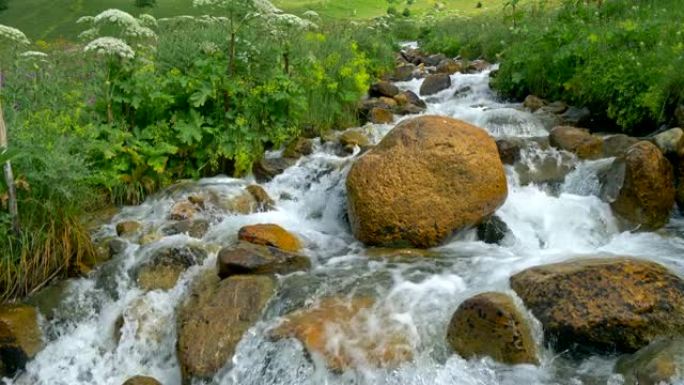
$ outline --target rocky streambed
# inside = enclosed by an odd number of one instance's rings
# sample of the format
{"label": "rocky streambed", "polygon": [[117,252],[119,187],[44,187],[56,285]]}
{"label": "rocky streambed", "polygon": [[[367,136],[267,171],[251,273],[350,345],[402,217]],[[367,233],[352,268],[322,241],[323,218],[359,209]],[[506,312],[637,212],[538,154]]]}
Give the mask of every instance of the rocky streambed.
{"label": "rocky streambed", "polygon": [[109,260],[87,275],[46,289],[23,304],[0,310],[0,369],[7,384],[377,384],[652,384],[662,380],[676,382],[684,369],[684,258],[684,221],[675,206],[683,134],[675,128],[648,139],[596,134],[578,127],[584,114],[576,108],[531,97],[522,104],[502,102],[487,86],[493,67],[404,51],[393,82],[376,83],[360,108],[370,124],[321,138],[297,140],[281,151],[269,153],[255,168],[256,179],[213,178],[177,184],[136,207],[126,207],[94,235]]}

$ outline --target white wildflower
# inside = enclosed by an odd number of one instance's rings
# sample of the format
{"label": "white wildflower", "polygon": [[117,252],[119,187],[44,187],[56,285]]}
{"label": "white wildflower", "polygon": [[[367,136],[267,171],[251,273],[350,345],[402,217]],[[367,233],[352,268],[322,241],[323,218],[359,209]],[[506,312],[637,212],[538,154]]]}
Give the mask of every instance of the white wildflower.
{"label": "white wildflower", "polygon": [[141,25],[145,27],[157,27],[158,25],[157,19],[153,16],[148,14],[143,14],[139,15],[138,19]]}
{"label": "white wildflower", "polygon": [[200,48],[203,53],[208,54],[215,54],[213,53],[219,52],[220,48],[219,47],[216,43],[209,41],[204,41],[200,43]]}
{"label": "white wildflower", "polygon": [[153,39],[157,37],[155,32],[149,28],[138,25],[130,25],[124,32],[124,34],[130,37],[141,38],[146,38]]}
{"label": "white wildflower", "polygon": [[[266,0],[249,0],[248,5],[255,9],[259,12],[266,13],[281,13],[282,11],[278,8],[273,5],[270,1]],[[193,7],[206,7],[223,8],[227,8],[232,5],[235,5],[236,0],[193,0]]]}
{"label": "white wildflower", "polygon": [[94,17],[92,16],[83,16],[76,20],[77,25],[78,24],[90,24],[94,22]]}
{"label": "white wildflower", "polygon": [[94,17],[93,21],[97,25],[104,23],[110,23],[118,25],[124,27],[135,25],[139,25],[138,20],[134,17],[126,12],[116,9],[108,9]]}
{"label": "white wildflower", "polygon": [[117,56],[122,58],[129,59],[133,58],[135,54],[132,48],[122,40],[114,37],[101,37],[94,40],[85,46],[84,52],[92,52],[101,55]]}
{"label": "white wildflower", "polygon": [[7,40],[11,43],[16,44],[26,45],[30,44],[30,42],[24,33],[19,30],[18,29],[3,25],[0,24],[0,40]]}
{"label": "white wildflower", "polygon": [[316,28],[317,26],[309,20],[303,19],[291,14],[274,14],[270,16],[272,21],[283,27],[291,28],[306,29]]}
{"label": "white wildflower", "polygon": [[303,16],[306,18],[310,20],[320,20],[320,17],[318,13],[312,10],[309,10],[305,12],[304,11]]}
{"label": "white wildflower", "polygon": [[20,57],[25,58],[46,58],[49,56],[46,53],[38,51],[27,51],[20,54]]}
{"label": "white wildflower", "polygon": [[79,34],[78,38],[84,41],[89,41],[94,39],[98,36],[99,32],[100,31],[96,28],[93,28],[86,30]]}

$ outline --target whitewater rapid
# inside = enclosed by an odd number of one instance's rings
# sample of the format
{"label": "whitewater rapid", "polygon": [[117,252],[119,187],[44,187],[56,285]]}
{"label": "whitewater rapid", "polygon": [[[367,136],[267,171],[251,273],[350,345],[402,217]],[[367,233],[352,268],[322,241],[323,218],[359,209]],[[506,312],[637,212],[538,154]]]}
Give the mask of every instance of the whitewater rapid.
{"label": "whitewater rapid", "polygon": [[[621,232],[608,204],[599,199],[600,183],[597,174],[610,160],[582,161],[552,149],[524,149],[521,160],[533,168],[541,157],[570,162],[574,170],[558,185],[522,185],[516,168],[506,165],[509,193],[506,203],[496,212],[511,230],[499,246],[478,241],[474,231],[465,232],[425,257],[379,257],[354,239],[346,222],[345,175],[359,152],[341,157],[332,144],[316,140],[314,152],[263,186],[276,203],[274,211],[244,215],[214,214],[208,233],[199,241],[186,235],[171,235],[146,246],[128,242],[126,250],[85,278],[70,280],[67,292],[50,321],[43,321],[48,343],[17,380],[3,380],[8,385],[119,385],[133,375],[150,375],[166,385],[181,385],[180,370],[175,356],[177,308],[188,295],[193,278],[215,267],[217,249],[235,242],[238,228],[253,223],[277,223],[302,239],[313,269],[278,278],[278,291],[258,323],[245,334],[232,361],[208,384],[243,385],[402,384],[406,385],[583,384],[621,384],[621,377],[611,374],[615,357],[592,357],[576,363],[542,347],[540,365],[506,366],[487,359],[465,360],[450,353],[445,341],[447,323],[460,303],[474,294],[493,290],[506,292],[516,298],[507,281],[512,274],[528,267],[570,259],[577,256],[629,255],[657,261],[683,275],[684,221],[676,213],[666,228],[654,233]],[[341,335],[337,343],[342,344],[392,329],[409,337],[414,359],[394,369],[361,369],[332,374],[322,362],[311,361],[297,340],[269,341],[264,332],[277,323],[283,315],[330,295],[373,295],[377,300],[368,318],[354,326],[353,335]],[[497,137],[529,137],[549,135],[541,122],[518,104],[503,102],[488,86],[490,70],[475,74],[454,74],[450,88],[428,98],[427,114],[450,116],[478,125]],[[161,247],[201,244],[210,254],[203,264],[189,268],[172,290],[145,292],[137,287],[131,271]],[[225,195],[235,194],[254,180],[216,177],[154,196],[138,207],[126,207],[98,232],[97,237],[116,236],[115,223],[131,219],[152,227],[164,224],[173,201],[196,191],[212,190]],[[379,141],[394,125],[368,125],[363,128],[375,142]],[[421,80],[398,83],[399,88],[418,92]],[[114,338],[118,318],[123,314],[124,321],[119,344]],[[534,322],[535,337],[541,341],[541,326]]]}

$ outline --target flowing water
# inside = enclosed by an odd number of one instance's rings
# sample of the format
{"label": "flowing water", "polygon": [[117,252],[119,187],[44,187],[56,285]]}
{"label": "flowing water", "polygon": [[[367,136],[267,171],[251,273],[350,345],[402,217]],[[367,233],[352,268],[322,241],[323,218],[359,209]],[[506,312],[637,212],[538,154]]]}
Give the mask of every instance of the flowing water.
{"label": "flowing water", "polygon": [[[463,300],[479,292],[494,290],[510,293],[509,276],[528,267],[588,255],[629,255],[656,260],[683,274],[684,221],[675,216],[666,228],[654,233],[621,233],[608,205],[597,197],[601,187],[597,175],[611,160],[583,162],[555,150],[532,147],[523,151],[520,163],[533,170],[543,160],[569,163],[572,172],[556,185],[521,184],[521,175],[513,166],[507,166],[509,197],[497,213],[511,230],[500,246],[484,244],[470,231],[431,252],[432,257],[390,257],[367,249],[353,238],[345,218],[345,175],[358,153],[340,157],[333,145],[316,142],[315,151],[264,186],[277,203],[276,211],[246,215],[210,213],[211,228],[201,241],[185,235],[169,236],[148,245],[129,243],[126,250],[86,278],[71,281],[63,300],[44,327],[49,344],[28,366],[25,374],[6,384],[63,385],[119,385],[128,377],[140,374],[154,376],[166,385],[181,384],[180,371],[175,357],[176,327],[175,311],[187,295],[193,278],[215,267],[216,250],[235,241],[240,226],[257,223],[277,223],[301,237],[314,267],[309,272],[278,277],[278,294],[271,300],[260,321],[243,336],[234,358],[209,383],[242,385],[407,384],[621,384],[620,376],[612,375],[613,357],[594,357],[574,362],[544,347],[540,354],[541,366],[505,366],[488,359],[464,360],[450,353],[445,342],[446,327],[453,312]],[[377,299],[367,316],[331,340],[329,344],[354,344],[391,330],[406,335],[413,353],[412,361],[391,369],[360,368],[342,373],[331,373],[320,360],[310,358],[295,340],[270,341],[263,336],[285,314],[324,297],[333,296],[371,295]],[[427,113],[460,118],[487,129],[493,136],[531,137],[548,135],[542,124],[518,105],[502,102],[488,87],[489,71],[476,74],[453,74],[453,87],[429,98]],[[145,292],[137,288],[131,272],[161,247],[189,244],[203,244],[211,253],[204,263],[187,270],[173,290]],[[148,228],[163,224],[173,201],[199,190],[229,196],[253,181],[215,177],[168,191],[136,207],[126,208],[97,234],[102,237],[115,235],[114,223],[127,219],[139,220]],[[369,125],[364,128],[376,142],[391,129],[391,125]],[[115,324],[122,313],[124,321],[119,343],[115,343]],[[399,88],[417,91],[421,80],[399,83]],[[541,327],[534,323],[536,338],[541,340]]]}

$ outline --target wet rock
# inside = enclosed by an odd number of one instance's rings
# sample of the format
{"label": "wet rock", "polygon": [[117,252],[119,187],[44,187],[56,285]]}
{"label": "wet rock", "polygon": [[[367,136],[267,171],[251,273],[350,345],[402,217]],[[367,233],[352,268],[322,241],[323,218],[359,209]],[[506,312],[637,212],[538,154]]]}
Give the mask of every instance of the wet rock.
{"label": "wet rock", "polygon": [[623,375],[625,379],[625,385],[657,385],[676,384],[675,380],[681,380],[684,375],[684,337],[674,337],[659,340],[654,342],[632,355],[621,358],[616,365],[615,371]]}
{"label": "wet rock", "polygon": [[562,114],[568,110],[569,106],[565,103],[561,101],[554,101],[556,102],[549,103],[541,107],[542,110],[550,113],[558,115]]}
{"label": "wet rock", "polygon": [[447,336],[448,343],[453,350],[466,359],[475,357],[488,356],[500,362],[508,364],[539,364],[536,345],[530,328],[525,317],[517,308],[512,298],[506,294],[495,292],[487,292],[475,296],[462,303],[453,315],[448,327]]}
{"label": "wet rock", "polygon": [[413,73],[417,67],[412,64],[401,65],[396,67],[392,76],[393,80],[398,81],[407,81],[413,79]]}
{"label": "wet rock", "polygon": [[561,120],[563,125],[577,126],[581,126],[590,123],[591,113],[589,109],[585,107],[581,108],[570,106],[567,110],[560,115]]}
{"label": "wet rock", "polygon": [[427,66],[431,66],[433,67],[438,65],[443,61],[447,59],[447,57],[443,54],[434,54],[426,57],[423,57],[423,63]]}
{"label": "wet rock", "polygon": [[389,110],[396,110],[397,105],[398,107],[398,103],[394,98],[384,97],[385,96],[378,98],[379,102],[384,106],[387,106]]}
{"label": "wet rock", "polygon": [[168,217],[169,220],[185,220],[192,219],[197,212],[200,207],[188,200],[184,200],[174,204],[172,207]]}
{"label": "wet rock", "polygon": [[218,276],[222,279],[237,275],[262,274],[279,274],[283,275],[292,273],[298,271],[308,270],[311,266],[310,260],[306,257],[282,250],[274,247],[258,245],[245,242],[241,242],[236,245],[223,248],[219,253],[217,259]]}
{"label": "wet rock", "polygon": [[40,290],[24,300],[23,302],[36,308],[42,316],[49,320],[53,319],[63,299],[69,294],[69,290],[71,286],[71,280],[59,280]]}
{"label": "wet rock", "polygon": [[291,158],[262,158],[261,160],[255,163],[252,170],[258,181],[269,181],[276,176],[281,174],[288,168],[292,166],[296,163],[296,160]]}
{"label": "wet rock", "polygon": [[154,378],[145,376],[136,376],[130,378],[123,383],[123,385],[162,385],[161,383]]}
{"label": "wet rock", "polygon": [[501,160],[504,164],[511,165],[520,159],[520,151],[524,143],[518,138],[503,138],[495,140],[499,154]]}
{"label": "wet rock", "polygon": [[168,236],[172,235],[181,234],[187,234],[191,237],[201,239],[207,232],[209,228],[209,221],[201,219],[195,220],[186,220],[177,222],[170,225],[166,227],[162,230],[164,234]]}
{"label": "wet rock", "polygon": [[467,68],[468,73],[474,73],[481,72],[489,68],[491,64],[484,60],[474,60],[470,62],[469,61]]}
{"label": "wet rock", "polygon": [[313,153],[313,141],[310,139],[299,137],[289,143],[286,147],[283,152],[284,157],[297,159],[303,156],[309,155]]}
{"label": "wet rock", "polygon": [[262,186],[258,185],[248,185],[245,189],[249,192],[256,202],[256,212],[263,212],[272,210],[275,206],[275,202],[268,194]]}
{"label": "wet rock", "polygon": [[459,88],[455,91],[453,96],[456,98],[466,97],[466,96],[472,92],[472,87],[470,86],[466,86]]}
{"label": "wet rock", "polygon": [[675,335],[684,332],[684,281],[661,265],[651,262],[628,258],[615,257],[607,258],[582,259],[531,268],[514,275],[510,280],[511,286],[537,318],[543,325],[547,341],[553,344],[559,351],[567,349],[582,353],[593,352],[634,352],[661,336]]}
{"label": "wet rock", "polygon": [[669,156],[678,156],[684,144],[684,131],[680,128],[673,128],[666,131],[660,133],[654,136],[651,141],[657,146],[664,155]]}
{"label": "wet rock", "polygon": [[381,329],[370,335],[360,335],[361,331],[355,326],[372,307],[374,302],[371,298],[363,297],[355,297],[350,300],[339,298],[325,298],[316,307],[297,311],[286,316],[283,323],[272,331],[270,337],[276,340],[287,338],[295,338],[299,340],[311,355],[317,355],[323,358],[330,370],[337,372],[361,366],[386,367],[394,367],[412,358],[412,348],[405,334],[386,329]]}
{"label": "wet rock", "polygon": [[675,192],[673,170],[671,165],[656,146],[649,142],[641,141],[630,147],[625,154],[614,161],[609,173],[610,179],[604,186],[604,197],[611,202],[611,207],[614,213],[631,225],[641,230],[649,231],[658,229],[668,222],[671,210],[675,202]]}
{"label": "wet rock", "polygon": [[437,65],[436,70],[438,73],[442,73],[450,75],[461,72],[463,69],[463,65],[461,62],[451,59],[444,59]]}
{"label": "wet rock", "polygon": [[253,276],[234,276],[219,282],[217,277],[204,279],[197,285],[189,302],[179,310],[178,321],[178,331],[177,354],[184,382],[189,383],[190,378],[194,377],[206,379],[210,378],[220,369],[230,362],[236,347],[245,332],[258,321],[267,303],[275,291],[275,282],[271,277],[260,275]]}
{"label": "wet rock", "polygon": [[274,247],[287,251],[298,252],[301,248],[301,243],[298,238],[280,226],[275,224],[259,224],[255,225],[245,226],[239,230],[238,239],[247,242],[259,245]]}
{"label": "wet rock", "polygon": [[532,112],[534,112],[540,109],[545,106],[548,102],[536,96],[532,95],[528,95],[525,99],[523,103],[523,106],[528,109]]}
{"label": "wet rock", "polygon": [[432,95],[449,88],[452,85],[450,76],[447,74],[431,74],[426,77],[421,85],[419,93],[422,96]]}
{"label": "wet rock", "polygon": [[370,111],[369,120],[371,123],[378,124],[385,124],[390,123],[395,119],[393,114],[390,110],[382,108],[376,107]]}
{"label": "wet rock", "polygon": [[554,128],[563,124],[564,123],[560,116],[550,113],[541,109],[539,109],[533,113],[534,118],[536,118],[543,126],[547,131],[551,131]]}
{"label": "wet rock", "polygon": [[639,139],[622,134],[613,135],[607,136],[603,138],[603,157],[617,157],[622,155],[626,152],[628,148],[637,143]]}
{"label": "wet rock", "polygon": [[443,117],[423,116],[400,123],[375,147],[355,162],[348,175],[346,183],[347,187],[348,211],[352,230],[357,238],[366,244],[384,246],[410,246],[423,248],[439,245],[456,231],[476,225],[493,212],[504,202],[507,195],[506,179],[494,140],[484,130],[461,121]]}
{"label": "wet rock", "polygon": [[600,137],[591,134],[588,130],[569,126],[559,126],[551,130],[550,135],[550,144],[556,148],[571,152],[575,154],[582,159],[597,159],[602,155],[603,149],[603,143]]}
{"label": "wet rock", "polygon": [[170,290],[175,286],[181,274],[191,266],[201,263],[205,259],[207,255],[206,251],[198,247],[192,246],[187,246],[183,247],[172,247],[159,250],[155,255],[151,257],[150,261],[140,266],[136,272],[136,280],[139,287],[145,291],[162,290]]}
{"label": "wet rock", "polygon": [[236,193],[228,194],[224,194],[214,190],[209,190],[209,201],[214,208],[235,214],[249,214],[258,210],[259,204],[253,195],[246,189]]}
{"label": "wet rock", "polygon": [[510,231],[510,230],[506,223],[497,216],[495,215],[488,218],[478,225],[477,230],[478,239],[486,243],[491,244],[499,244],[505,237]]}
{"label": "wet rock", "polygon": [[423,260],[426,258],[435,258],[439,257],[439,254],[432,250],[409,248],[391,248],[374,247],[366,249],[366,254],[370,259],[377,260],[390,260],[394,262],[407,263]]}
{"label": "wet rock", "polygon": [[514,168],[518,176],[521,185],[536,184],[549,184],[562,183],[567,175],[574,169],[575,165],[574,157],[569,153],[561,151],[553,152],[541,150],[525,150],[528,151],[524,159],[522,159],[514,164]]}
{"label": "wet rock", "polygon": [[338,138],[339,142],[344,148],[348,152],[352,152],[355,147],[357,146],[363,150],[369,148],[370,144],[370,140],[366,134],[357,129],[351,129],[342,133]]}
{"label": "wet rock", "polygon": [[427,109],[427,104],[420,97],[410,90],[406,90],[395,96],[394,100],[396,101],[399,106],[413,105],[422,109]]}
{"label": "wet rock", "polygon": [[369,90],[369,97],[385,97],[392,98],[397,95],[400,91],[398,87],[391,83],[387,81],[382,81],[372,84]]}
{"label": "wet rock", "polygon": [[127,243],[123,240],[118,238],[114,238],[109,241],[108,244],[111,256],[119,255],[125,251],[127,247]]}
{"label": "wet rock", "polygon": [[140,223],[136,221],[125,221],[117,224],[116,229],[117,235],[121,237],[129,237],[137,234],[142,227]]}
{"label": "wet rock", "polygon": [[23,369],[28,361],[34,357],[43,347],[42,333],[39,325],[38,312],[33,306],[21,305],[2,305],[0,308],[0,363],[2,363],[2,375],[11,377],[18,371]]}

